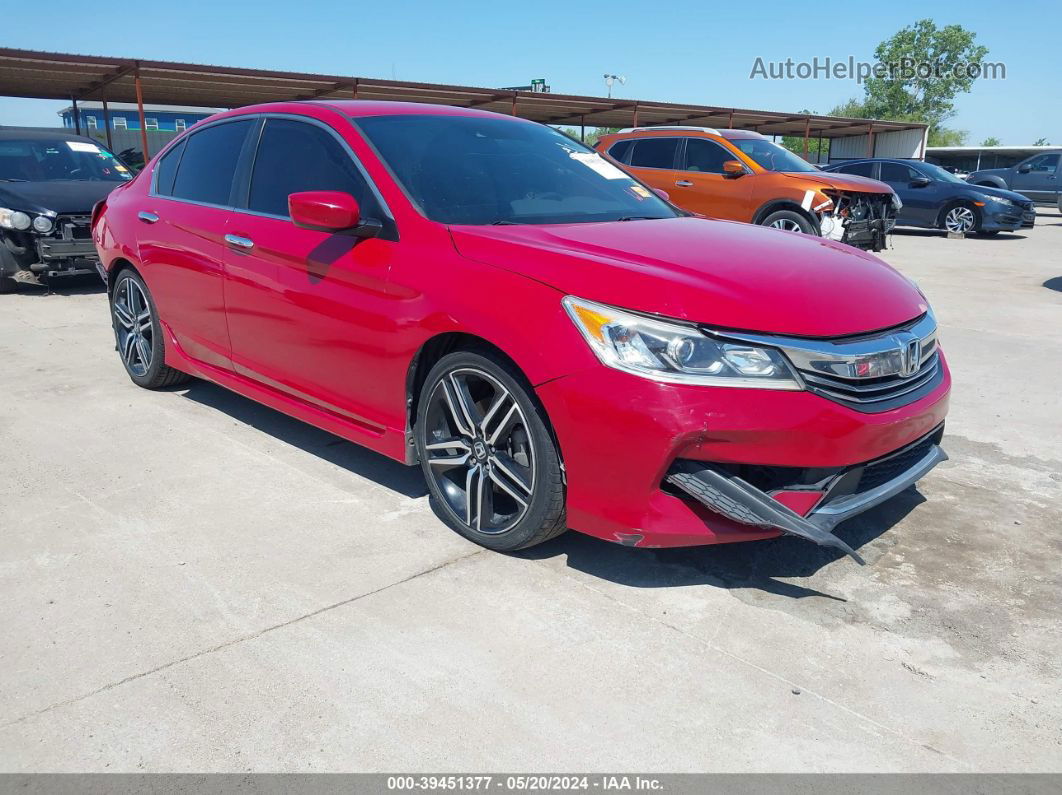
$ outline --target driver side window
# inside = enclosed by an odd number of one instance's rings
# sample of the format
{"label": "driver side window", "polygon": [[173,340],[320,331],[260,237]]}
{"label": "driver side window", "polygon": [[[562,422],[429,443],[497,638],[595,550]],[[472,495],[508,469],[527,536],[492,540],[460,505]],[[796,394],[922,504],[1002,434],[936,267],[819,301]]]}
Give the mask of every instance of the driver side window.
{"label": "driver side window", "polygon": [[684,170],[695,172],[720,174],[724,173],[723,163],[728,160],[733,160],[737,158],[715,142],[699,138],[687,138],[686,145]]}
{"label": "driver side window", "polygon": [[373,196],[350,154],[330,133],[314,124],[293,119],[270,118],[266,121],[255,158],[247,206],[251,211],[288,218],[288,194],[306,191],[327,190],[348,193],[357,200],[365,216],[378,214]]}
{"label": "driver side window", "polygon": [[1043,154],[1028,162],[1032,172],[1041,173],[1054,174],[1057,170],[1059,158],[1059,154]]}

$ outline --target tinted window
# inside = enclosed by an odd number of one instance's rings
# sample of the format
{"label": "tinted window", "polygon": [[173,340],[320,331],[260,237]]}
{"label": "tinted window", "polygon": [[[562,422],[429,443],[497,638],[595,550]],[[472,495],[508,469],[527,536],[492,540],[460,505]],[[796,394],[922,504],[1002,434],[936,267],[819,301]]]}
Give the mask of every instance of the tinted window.
{"label": "tinted window", "polygon": [[244,140],[253,123],[248,119],[218,125],[201,130],[188,138],[175,180],[172,193],[173,197],[219,205],[228,205],[233,177]]}
{"label": "tinted window", "polygon": [[187,141],[182,141],[167,152],[160,160],[155,171],[155,192],[164,196],[171,196],[178,165]]}
{"label": "tinted window", "polygon": [[752,159],[761,167],[769,171],[782,172],[813,172],[819,170],[799,156],[785,148],[763,138],[731,138],[731,143]]}
{"label": "tinted window", "polygon": [[1046,154],[1035,158],[1029,162],[1032,171],[1039,172],[1053,173],[1056,171],[1059,159],[1059,155],[1055,154]]}
{"label": "tinted window", "polygon": [[632,143],[632,141],[628,139],[615,143],[608,151],[608,153],[611,157],[620,162],[626,162],[624,159]]}
{"label": "tinted window", "polygon": [[880,179],[886,182],[896,184],[906,184],[921,176],[911,168],[905,165],[896,163],[886,162],[881,164],[881,174]]}
{"label": "tinted window", "polygon": [[288,217],[288,194],[304,191],[322,190],[341,191],[354,196],[366,214],[372,214],[373,198],[364,179],[344,147],[327,131],[313,124],[287,119],[269,119],[266,123],[255,160],[248,203],[249,210]]}
{"label": "tinted window", "polygon": [[355,120],[406,192],[427,217],[437,222],[459,224],[545,224],[676,217],[677,211],[600,154],[550,127],[501,116],[402,115],[361,117]]}
{"label": "tinted window", "polygon": [[873,177],[874,163],[870,162],[863,162],[843,166],[836,170],[843,173],[852,174],[868,177]]}
{"label": "tinted window", "polygon": [[736,159],[733,155],[721,146],[709,140],[697,138],[688,138],[686,144],[685,170],[708,173],[723,173],[723,162]]}
{"label": "tinted window", "polygon": [[671,169],[675,167],[675,157],[679,139],[673,138],[651,138],[634,141],[633,150],[630,159],[630,165],[637,167],[658,168]]}

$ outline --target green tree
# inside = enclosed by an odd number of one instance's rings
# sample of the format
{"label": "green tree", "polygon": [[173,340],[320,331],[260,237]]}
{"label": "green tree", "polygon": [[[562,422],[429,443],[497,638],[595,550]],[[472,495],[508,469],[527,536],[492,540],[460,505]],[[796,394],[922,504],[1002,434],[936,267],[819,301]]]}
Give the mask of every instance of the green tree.
{"label": "green tree", "polygon": [[[829,147],[828,139],[823,139],[820,146],[820,140],[813,131],[808,140],[808,159],[813,162],[824,160]],[[801,134],[796,136],[782,136],[781,145],[800,156],[804,156],[804,138]],[[801,113],[806,114],[817,114],[805,108]]]}
{"label": "green tree", "polygon": [[1050,142],[1046,138],[1042,137],[1033,143],[1034,146],[1050,146]]}
{"label": "green tree", "polygon": [[[970,91],[975,79],[964,66],[982,65],[989,49],[975,43],[976,34],[958,25],[950,25],[940,28],[930,19],[924,19],[902,29],[876,47],[875,58],[889,72],[880,77],[874,76],[867,79],[864,85],[865,95],[864,107],[869,117],[896,120],[922,121],[929,124],[930,128],[944,134],[943,122],[955,115],[954,100],[958,94]],[[952,137],[957,131],[947,131]]]}
{"label": "green tree", "polygon": [[954,129],[943,127],[931,127],[929,133],[927,142],[928,146],[941,147],[952,147],[965,145],[968,137],[968,131]]}
{"label": "green tree", "polygon": [[850,98],[849,100],[836,106],[830,110],[828,115],[849,118],[870,118],[865,103],[857,98]]}
{"label": "green tree", "polygon": [[1002,144],[999,138],[991,136],[986,138],[981,142],[980,146],[987,147],[998,146]]}

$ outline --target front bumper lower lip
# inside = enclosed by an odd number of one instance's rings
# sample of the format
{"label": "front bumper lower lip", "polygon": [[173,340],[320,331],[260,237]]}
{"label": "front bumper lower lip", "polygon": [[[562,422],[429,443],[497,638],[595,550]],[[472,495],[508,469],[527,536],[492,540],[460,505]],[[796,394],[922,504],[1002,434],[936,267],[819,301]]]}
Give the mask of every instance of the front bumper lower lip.
{"label": "front bumper lower lip", "polygon": [[836,525],[889,499],[912,485],[948,457],[939,445],[932,445],[925,456],[897,476],[867,491],[829,500],[804,517],[735,475],[690,461],[677,462],[667,477],[668,482],[712,510],[738,523],[760,528],[770,528],[811,541],[820,545],[839,549],[864,566],[864,559],[831,531]]}

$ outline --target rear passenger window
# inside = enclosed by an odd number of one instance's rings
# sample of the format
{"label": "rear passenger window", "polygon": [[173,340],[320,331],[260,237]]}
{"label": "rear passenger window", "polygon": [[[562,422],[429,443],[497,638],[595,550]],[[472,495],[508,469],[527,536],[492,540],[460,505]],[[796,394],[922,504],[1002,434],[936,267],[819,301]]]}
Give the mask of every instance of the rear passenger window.
{"label": "rear passenger window", "polygon": [[608,151],[609,156],[620,162],[625,162],[624,158],[630,148],[632,141],[628,139],[615,143]]}
{"label": "rear passenger window", "polygon": [[685,170],[695,172],[724,174],[722,163],[728,160],[736,160],[736,157],[721,146],[711,141],[698,138],[689,138],[686,143]]}
{"label": "rear passenger window", "polygon": [[254,122],[249,119],[209,127],[193,134],[188,138],[173,185],[172,197],[218,205],[228,205],[233,177],[245,138]]}
{"label": "rear passenger window", "polygon": [[673,138],[648,138],[634,141],[632,154],[629,161],[631,166],[638,167],[670,169],[674,168],[676,152],[679,139]]}
{"label": "rear passenger window", "polygon": [[843,166],[837,170],[843,173],[851,174],[868,177],[873,177],[874,166],[874,162],[862,162]]}
{"label": "rear passenger window", "polygon": [[327,131],[310,123],[285,119],[268,119],[258,147],[249,193],[248,209],[272,215],[288,217],[288,194],[305,191],[323,190],[340,191],[352,195],[360,204],[364,213],[375,204],[366,182],[346,149]]}
{"label": "rear passenger window", "polygon": [[155,193],[164,196],[171,195],[178,166],[186,144],[186,140],[181,142],[168,151],[160,160],[155,171]]}

